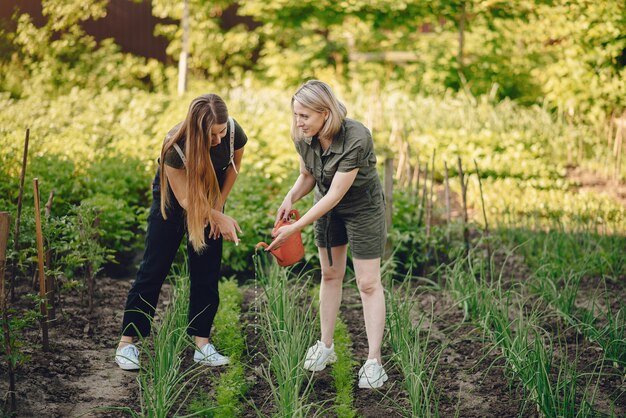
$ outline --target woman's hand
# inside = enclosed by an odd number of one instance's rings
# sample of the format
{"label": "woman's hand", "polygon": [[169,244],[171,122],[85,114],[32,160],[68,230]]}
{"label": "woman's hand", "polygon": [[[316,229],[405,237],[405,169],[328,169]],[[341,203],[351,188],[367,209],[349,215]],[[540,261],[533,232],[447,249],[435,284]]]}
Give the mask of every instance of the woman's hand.
{"label": "woman's hand", "polygon": [[221,236],[221,232],[219,226],[214,222],[212,222],[209,234],[209,238],[212,239],[217,239]]}
{"label": "woman's hand", "polygon": [[227,215],[217,211],[213,211],[212,214],[213,221],[210,236],[211,236],[215,233],[216,238],[220,233],[226,240],[234,242],[237,246],[239,243],[239,239],[236,232],[243,233],[235,219]]}
{"label": "woman's hand", "polygon": [[266,251],[270,251],[281,247],[288,238],[290,236],[294,233],[299,229],[295,224],[292,224],[284,226],[272,232],[273,240],[271,243],[266,249]]}
{"label": "woman's hand", "polygon": [[292,204],[291,199],[289,195],[287,195],[283,201],[277,212],[277,213],[274,226],[275,226],[282,220],[288,220],[289,216],[289,214],[292,208]]}

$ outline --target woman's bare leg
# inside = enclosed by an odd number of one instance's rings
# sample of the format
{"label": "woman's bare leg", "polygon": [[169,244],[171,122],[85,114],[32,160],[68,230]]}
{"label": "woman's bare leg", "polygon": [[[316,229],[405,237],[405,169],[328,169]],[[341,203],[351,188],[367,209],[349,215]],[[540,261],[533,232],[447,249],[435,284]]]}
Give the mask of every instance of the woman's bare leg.
{"label": "woman's bare leg", "polygon": [[381,348],[385,325],[385,318],[386,312],[384,294],[381,281],[380,268],[380,258],[374,259],[353,259],[357,284],[362,299],[364,318],[369,348],[368,359],[377,359],[381,365]]}
{"label": "woman's bare leg", "polygon": [[342,286],[346,268],[347,252],[347,245],[332,247],[332,252],[333,266],[329,265],[327,250],[326,248],[318,248],[321,265],[322,277],[320,288],[320,306],[321,340],[328,348],[332,344],[336,320],[337,318],[342,297]]}

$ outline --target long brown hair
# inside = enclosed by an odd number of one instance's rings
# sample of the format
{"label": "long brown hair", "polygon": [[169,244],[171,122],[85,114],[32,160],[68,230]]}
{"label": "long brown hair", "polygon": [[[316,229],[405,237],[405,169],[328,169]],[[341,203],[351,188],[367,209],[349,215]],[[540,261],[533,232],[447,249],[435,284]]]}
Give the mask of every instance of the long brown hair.
{"label": "long brown hair", "polygon": [[160,165],[161,174],[160,178],[161,196],[160,207],[163,218],[166,219],[166,207],[169,207],[169,195],[167,191],[164,169],[164,157],[174,144],[186,137],[184,153],[187,161],[186,167],[187,181],[186,187],[188,204],[186,214],[189,240],[196,252],[200,252],[206,246],[204,232],[206,222],[212,221],[211,209],[221,207],[222,202],[220,190],[215,171],[210,157],[211,141],[211,133],[213,125],[228,123],[228,110],[223,100],[217,94],[207,94],[198,97],[192,101],[185,119],[176,132],[164,142],[161,152]]}

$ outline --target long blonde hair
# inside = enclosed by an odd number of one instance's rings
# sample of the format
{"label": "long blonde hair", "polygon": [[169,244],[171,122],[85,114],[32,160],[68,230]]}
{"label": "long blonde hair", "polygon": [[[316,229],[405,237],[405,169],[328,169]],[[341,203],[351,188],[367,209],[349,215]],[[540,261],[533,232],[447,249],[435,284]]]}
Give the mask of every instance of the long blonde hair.
{"label": "long blonde hair", "polygon": [[[323,139],[331,140],[341,129],[342,124],[347,114],[347,108],[337,98],[329,85],[319,80],[309,80],[298,88],[291,101],[291,106],[293,111],[294,101],[298,101],[302,105],[316,112],[321,113],[327,111],[328,117],[321,129],[318,136]],[[297,128],[295,114],[292,119],[291,134],[293,141],[301,139],[297,135],[298,130]]]}
{"label": "long blonde hair", "polygon": [[185,138],[185,147],[187,183],[186,188],[188,205],[186,212],[187,227],[189,240],[196,252],[200,252],[206,247],[204,231],[206,221],[212,222],[211,208],[221,207],[222,201],[221,194],[215,171],[210,157],[212,125],[228,123],[228,110],[223,100],[217,94],[207,94],[198,97],[192,101],[185,119],[176,132],[164,142],[161,152],[160,165],[161,177],[160,175],[161,196],[160,207],[163,218],[167,219],[166,212],[170,198],[167,187],[164,170],[164,157],[174,144]]}

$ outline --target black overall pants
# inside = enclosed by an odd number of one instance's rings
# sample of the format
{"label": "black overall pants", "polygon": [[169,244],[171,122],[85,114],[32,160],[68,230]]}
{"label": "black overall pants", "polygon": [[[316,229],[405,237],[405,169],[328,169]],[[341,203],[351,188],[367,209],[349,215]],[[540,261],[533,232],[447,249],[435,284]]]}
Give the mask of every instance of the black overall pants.
{"label": "black overall pants", "polygon": [[[153,316],[163,282],[168,274],[182,239],[186,232],[184,211],[175,198],[169,186],[170,204],[167,213],[167,220],[163,219],[160,209],[159,173],[158,170],[153,183],[153,199],[148,218],[148,227],[145,242],[145,252],[134,282],[127,297],[122,328],[122,336],[147,336],[150,332],[150,320]],[[207,246],[200,254],[196,253],[191,244],[187,241],[188,267],[190,278],[190,298],[188,334],[200,337],[209,337],[211,329],[219,304],[218,282],[220,277],[223,238],[209,239],[210,228],[208,226],[205,230],[205,241]]]}

